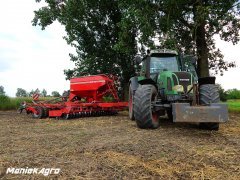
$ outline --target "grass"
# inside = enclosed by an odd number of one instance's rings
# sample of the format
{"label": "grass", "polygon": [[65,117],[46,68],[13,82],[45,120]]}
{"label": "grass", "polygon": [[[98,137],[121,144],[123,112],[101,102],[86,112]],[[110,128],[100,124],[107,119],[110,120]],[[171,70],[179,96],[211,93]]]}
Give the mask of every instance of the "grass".
{"label": "grass", "polygon": [[[10,98],[6,96],[0,96],[0,110],[15,110],[19,107],[21,102],[26,101],[28,103],[32,102],[32,97],[22,97]],[[240,99],[236,99],[238,100],[229,100],[227,101],[229,113],[230,112],[240,113]],[[52,98],[53,97],[43,97],[39,99],[42,100],[48,100]]]}
{"label": "grass", "polygon": [[[17,110],[19,107],[21,103],[21,102],[26,101],[27,103],[31,103],[32,101],[32,97],[17,97],[13,98],[5,96],[0,96],[0,110]],[[48,100],[52,98],[53,97],[43,97],[38,100]]]}
{"label": "grass", "polygon": [[228,110],[231,112],[233,112],[240,113],[240,99],[235,99],[237,100],[228,100],[227,102],[228,106]]}

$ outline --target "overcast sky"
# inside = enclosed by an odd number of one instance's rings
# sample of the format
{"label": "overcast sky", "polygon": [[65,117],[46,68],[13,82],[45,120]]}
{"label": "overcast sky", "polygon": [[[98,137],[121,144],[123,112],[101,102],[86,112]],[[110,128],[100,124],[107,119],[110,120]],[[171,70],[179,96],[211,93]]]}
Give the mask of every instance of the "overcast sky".
{"label": "overcast sky", "polygon": [[73,51],[71,47],[67,45],[64,39],[62,38],[65,34],[64,29],[60,24],[56,23],[46,28],[43,32],[40,27],[36,27],[32,26],[31,22],[34,16],[33,11],[38,9],[41,5],[35,2],[35,0],[8,0],[1,2],[0,11],[0,24],[1,22],[0,34],[0,85],[4,86],[6,94],[10,96],[15,96],[16,90],[18,87],[28,90],[39,88],[41,91],[44,87],[49,94],[55,90],[61,93],[65,90],[69,89],[69,81],[66,81],[63,71],[65,69],[73,67],[73,63],[69,62],[69,52]]}
{"label": "overcast sky", "polygon": [[[40,27],[36,27],[32,26],[31,22],[34,16],[33,11],[38,9],[41,5],[35,2],[35,0],[7,0],[1,2],[0,11],[0,22],[1,26],[0,31],[0,85],[4,86],[6,94],[13,97],[15,94],[17,88],[22,88],[28,91],[38,88],[41,90],[45,88],[49,94],[53,91],[58,91],[61,93],[65,90],[69,89],[69,81],[66,82],[63,70],[74,67],[74,64],[69,59],[69,52],[75,52],[72,48],[66,44],[65,40],[62,38],[65,34],[64,29],[60,24],[56,23],[46,28],[43,32]],[[225,43],[218,40],[217,45],[223,52],[226,60],[233,60],[237,62],[238,67],[225,72],[223,77],[217,76],[217,82],[221,84],[226,89],[236,88],[240,89],[240,80],[238,80],[240,73],[240,44],[234,46],[230,43]]]}

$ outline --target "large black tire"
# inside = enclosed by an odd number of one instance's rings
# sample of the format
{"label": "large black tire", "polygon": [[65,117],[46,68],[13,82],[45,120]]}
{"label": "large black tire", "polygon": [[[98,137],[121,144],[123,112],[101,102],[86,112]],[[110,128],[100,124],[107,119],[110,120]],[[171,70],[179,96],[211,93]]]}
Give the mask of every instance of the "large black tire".
{"label": "large black tire", "polygon": [[130,83],[129,90],[129,103],[128,101],[129,107],[129,117],[131,120],[135,120],[133,109],[134,105],[134,96],[131,85]]}
{"label": "large black tire", "polygon": [[168,118],[172,123],[173,121],[173,119],[172,108],[166,110]]}
{"label": "large black tire", "polygon": [[218,88],[215,84],[203,84],[205,85],[201,85],[199,89],[200,99],[200,104],[203,105],[210,105],[212,103],[216,103],[220,102],[220,98]]}
{"label": "large black tire", "polygon": [[135,93],[134,98],[134,116],[138,127],[141,128],[145,129],[148,128],[152,128],[154,129],[159,127],[159,117],[157,112],[152,111],[151,103],[155,100],[157,95],[157,91],[155,87],[152,85],[141,85],[143,86],[139,86]]}
{"label": "large black tire", "polygon": [[[218,87],[214,84],[203,84],[205,85],[201,85],[199,89],[199,99],[200,105],[210,105],[212,103],[216,103],[220,102],[220,95],[219,97]],[[219,128],[219,123],[200,123],[199,125],[201,129],[216,130],[216,132]]]}
{"label": "large black tire", "polygon": [[35,106],[35,111],[36,109],[37,113],[33,113],[32,116],[32,117],[36,119],[40,119],[44,117],[44,109],[42,107],[38,106],[36,108]]}

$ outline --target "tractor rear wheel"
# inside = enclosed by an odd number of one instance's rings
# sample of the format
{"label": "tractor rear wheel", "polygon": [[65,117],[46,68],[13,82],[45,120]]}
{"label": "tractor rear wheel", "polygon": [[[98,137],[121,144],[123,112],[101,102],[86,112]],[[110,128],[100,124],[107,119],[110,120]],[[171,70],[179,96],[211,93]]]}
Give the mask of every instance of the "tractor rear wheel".
{"label": "tractor rear wheel", "polygon": [[133,109],[134,105],[134,96],[131,85],[130,83],[129,90],[129,103],[128,101],[129,107],[129,117],[131,120],[135,120]]}
{"label": "tractor rear wheel", "polygon": [[32,116],[34,118],[39,119],[43,118],[44,114],[44,109],[42,107],[38,106],[36,108],[35,106],[36,113],[33,113]]}
{"label": "tractor rear wheel", "polygon": [[143,86],[139,86],[135,93],[134,98],[134,107],[133,105],[134,111],[134,116],[138,127],[141,128],[154,128],[152,129],[158,128],[159,124],[159,118],[158,113],[153,110],[152,107],[152,102],[154,102],[155,101],[157,96],[157,92],[156,88],[152,85],[141,85]]}
{"label": "tractor rear wheel", "polygon": [[[210,105],[212,103],[219,103],[220,101],[219,93],[218,91],[218,87],[214,84],[203,84],[205,85],[201,85],[199,89],[199,95],[200,105]],[[216,132],[219,128],[219,123],[200,123],[199,125],[201,129],[216,130]]]}

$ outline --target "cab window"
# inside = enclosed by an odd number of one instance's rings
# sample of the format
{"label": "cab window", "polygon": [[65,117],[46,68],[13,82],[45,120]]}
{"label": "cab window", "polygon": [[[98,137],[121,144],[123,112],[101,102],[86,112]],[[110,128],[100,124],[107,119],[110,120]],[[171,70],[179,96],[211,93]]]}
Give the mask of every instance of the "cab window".
{"label": "cab window", "polygon": [[175,72],[179,71],[179,67],[178,63],[177,58],[176,56],[171,56],[173,57],[151,57],[150,64],[150,73],[157,73],[165,70],[167,71],[171,71]]}

